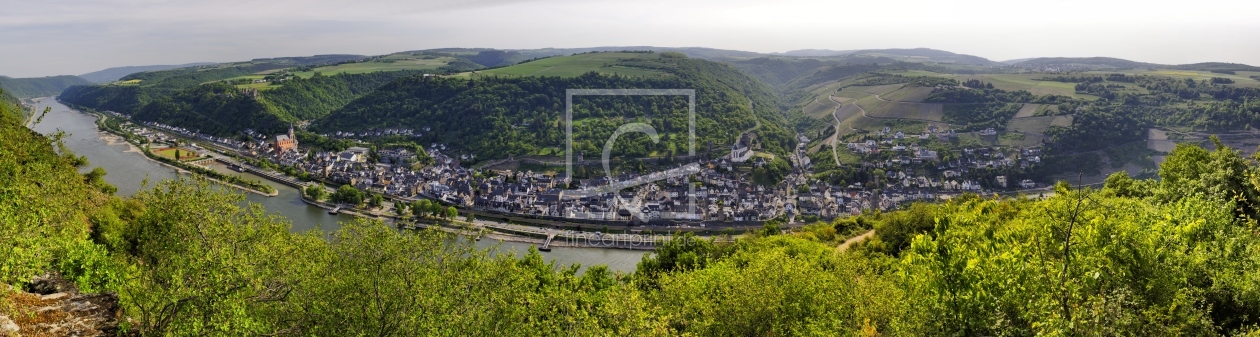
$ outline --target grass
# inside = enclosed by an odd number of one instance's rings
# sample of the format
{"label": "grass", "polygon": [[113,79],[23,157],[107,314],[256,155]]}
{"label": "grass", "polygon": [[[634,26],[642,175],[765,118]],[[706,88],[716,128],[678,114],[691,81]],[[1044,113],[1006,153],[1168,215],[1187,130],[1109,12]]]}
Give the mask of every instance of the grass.
{"label": "grass", "polygon": [[861,90],[856,87],[850,87],[833,94],[836,96],[854,99],[862,99],[868,97],[872,95]]}
{"label": "grass", "polygon": [[935,88],[929,87],[907,86],[895,91],[885,94],[881,94],[881,98],[891,101],[906,102],[921,102],[929,96]]}
{"label": "grass", "polygon": [[1074,119],[1073,115],[1064,115],[1060,116],[1056,116],[1054,120],[1052,121],[1050,125],[1053,126],[1066,127],[1071,126]]}
{"label": "grass", "polygon": [[1048,74],[989,74],[965,75],[956,77],[957,80],[961,82],[974,79],[993,84],[995,88],[1008,91],[1025,90],[1037,95],[1057,95],[1070,96],[1080,98],[1089,98],[1084,95],[1078,95],[1075,91],[1075,83],[1070,83],[1050,81],[1038,81],[1034,79],[1045,77]]}
{"label": "grass", "polygon": [[1037,117],[1015,118],[1009,121],[1006,127],[1007,131],[1018,131],[1023,133],[1042,134],[1049,128],[1057,117],[1055,116],[1046,116],[1042,117]]}
{"label": "grass", "polygon": [[939,122],[942,120],[943,112],[943,104],[919,103],[904,103],[887,101],[878,99],[872,96],[855,102],[865,110],[868,116],[875,117],[906,119]]}
{"label": "grass", "polygon": [[356,74],[383,71],[422,70],[433,70],[446,65],[456,58],[448,57],[427,58],[422,56],[413,56],[402,54],[395,54],[376,60],[365,62],[348,63],[316,68],[312,71],[297,72],[293,75],[309,79],[316,71],[326,75],[343,74]]}
{"label": "grass", "polygon": [[646,59],[654,59],[659,56],[655,54],[623,53],[593,53],[579,55],[552,57],[506,67],[480,71],[476,73],[483,75],[530,76],[546,76],[575,77],[590,72],[597,72],[603,74],[616,74],[626,76],[660,76],[669,74],[661,71],[613,65],[623,59],[639,58]]}
{"label": "grass", "polygon": [[262,83],[253,83],[240,85],[236,85],[237,88],[244,89],[257,89],[261,91],[269,90],[279,88],[283,85],[273,85],[273,83],[267,82]]}
{"label": "grass", "polygon": [[1036,115],[1041,109],[1041,104],[1024,104],[1021,108],[1016,114],[1013,118],[1021,118],[1032,117]]}
{"label": "grass", "polygon": [[[166,148],[154,149],[150,152],[156,155],[170,159],[176,159],[182,161],[186,161],[192,159],[196,159],[202,156],[196,151],[185,148],[168,147]],[[174,158],[177,150],[180,152],[180,158]]]}
{"label": "grass", "polygon": [[1260,72],[1237,72],[1235,75],[1215,73],[1208,71],[1182,70],[1158,69],[1154,70],[1144,69],[1142,70],[1110,71],[1102,71],[1088,72],[1091,74],[1097,74],[1120,73],[1131,75],[1147,75],[1177,78],[1190,78],[1199,81],[1208,80],[1214,77],[1230,78],[1236,82],[1231,86],[1242,87],[1260,87],[1260,82],[1250,77],[1260,74]]}
{"label": "grass", "polygon": [[803,108],[803,112],[805,115],[815,119],[821,119],[830,122],[832,121],[830,115],[835,109],[838,104],[825,97],[821,97],[816,101],[812,101]]}
{"label": "grass", "polygon": [[888,84],[890,85],[868,86],[854,86],[847,89],[862,91],[868,94],[877,95],[883,95],[899,89],[905,84]]}
{"label": "grass", "polygon": [[885,71],[885,73],[894,74],[904,76],[923,76],[940,77],[947,78],[954,77],[954,75],[921,70],[905,70],[903,71]]}

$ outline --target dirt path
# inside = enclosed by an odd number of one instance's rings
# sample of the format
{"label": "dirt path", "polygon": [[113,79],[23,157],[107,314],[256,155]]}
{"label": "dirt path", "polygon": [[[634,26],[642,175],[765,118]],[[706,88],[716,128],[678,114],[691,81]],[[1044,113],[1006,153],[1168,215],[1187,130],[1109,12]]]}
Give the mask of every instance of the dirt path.
{"label": "dirt path", "polygon": [[854,244],[865,240],[871,237],[875,234],[875,230],[871,230],[862,234],[846,240],[841,244],[837,248],[837,252],[842,252],[847,250],[850,246]]}

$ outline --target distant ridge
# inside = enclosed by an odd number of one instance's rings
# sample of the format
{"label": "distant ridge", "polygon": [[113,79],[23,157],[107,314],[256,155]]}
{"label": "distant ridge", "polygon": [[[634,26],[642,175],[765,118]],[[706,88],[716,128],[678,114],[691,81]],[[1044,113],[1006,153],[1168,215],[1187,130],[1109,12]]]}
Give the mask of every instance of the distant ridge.
{"label": "distant ridge", "polygon": [[1015,66],[1043,67],[1052,66],[1075,66],[1099,68],[1124,69],[1157,68],[1187,70],[1216,71],[1260,71],[1260,67],[1243,64],[1216,62],[1207,62],[1177,65],[1171,65],[1141,62],[1111,57],[1045,57],[1006,61]]}
{"label": "distant ridge", "polygon": [[781,53],[773,53],[775,54],[789,56],[814,57],[821,57],[838,56],[852,54],[855,50],[840,50],[818,49],[801,49],[799,50],[793,50]]}
{"label": "distant ridge", "polygon": [[200,62],[196,63],[192,63],[176,65],[159,65],[133,66],[115,67],[80,75],[78,76],[92,83],[106,83],[116,81],[121,78],[134,73],[148,71],[156,71],[206,65],[215,64],[210,62]]}
{"label": "distant ridge", "polygon": [[20,99],[39,97],[53,96],[57,95],[70,86],[90,84],[87,81],[79,77],[70,75],[55,76],[32,78],[13,78],[5,76],[0,76],[0,88],[10,95]]}
{"label": "distant ridge", "polygon": [[861,50],[855,51],[850,55],[887,55],[905,57],[923,57],[931,61],[937,62],[987,66],[996,66],[1002,64],[988,59],[973,55],[961,54],[940,50],[925,48],[914,48],[912,49],[881,49]]}

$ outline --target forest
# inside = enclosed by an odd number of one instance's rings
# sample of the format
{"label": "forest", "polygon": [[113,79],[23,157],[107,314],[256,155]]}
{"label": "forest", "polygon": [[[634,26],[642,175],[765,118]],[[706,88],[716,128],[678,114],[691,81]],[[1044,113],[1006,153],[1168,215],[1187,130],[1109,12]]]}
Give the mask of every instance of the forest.
{"label": "forest", "polygon": [[415,70],[358,74],[317,75],[304,79],[293,76],[275,88],[263,91],[255,98],[247,96],[234,86],[223,82],[208,83],[175,90],[168,90],[132,85],[103,85],[70,87],[59,96],[61,101],[74,107],[99,111],[112,111],[129,114],[137,121],[149,121],[178,126],[220,136],[235,136],[247,128],[266,133],[280,133],[287,129],[290,122],[319,118],[384,84],[399,78],[418,74]]}
{"label": "forest", "polygon": [[[101,170],[80,174],[90,164],[57,141],[24,128],[12,102],[0,106],[0,282],[15,288],[0,288],[0,314],[23,321],[46,318],[18,300],[17,293],[34,276],[56,271],[84,292],[116,292],[123,318],[120,330],[141,335],[873,335],[1197,335],[1254,336],[1260,333],[1260,182],[1256,161],[1218,143],[1213,150],[1180,144],[1159,169],[1159,180],[1137,180],[1117,172],[1099,190],[1058,184],[1055,195],[1044,199],[963,196],[941,204],[915,204],[904,210],[821,222],[786,232],[774,221],[729,243],[682,236],[643,258],[634,274],[622,274],[594,265],[579,274],[577,266],[554,265],[532,249],[522,257],[479,250],[467,240],[428,231],[399,231],[372,220],[356,220],[335,231],[294,233],[288,220],[267,214],[259,205],[243,205],[244,195],[199,179],[161,181],[130,197],[113,196]],[[874,237],[842,249],[839,242],[870,228]]]}
{"label": "forest", "polygon": [[[468,79],[412,76],[390,83],[313,123],[311,129],[319,133],[340,130],[358,131],[401,126],[417,129],[428,126],[435,131],[419,137],[420,144],[443,143],[480,158],[505,158],[511,155],[538,154],[545,148],[563,147],[565,143],[565,93],[567,89],[596,88],[674,89],[694,87],[696,94],[696,150],[703,153],[711,143],[717,149],[727,148],[742,131],[760,126],[756,132],[766,152],[785,153],[796,144],[791,134],[784,126],[787,120],[778,112],[779,102],[772,90],[725,64],[688,58],[676,53],[662,53],[654,60],[635,59],[618,65],[663,70],[673,76],[629,77],[591,73],[573,78],[553,77],[484,77]],[[648,137],[635,133],[623,135],[614,145],[612,154],[636,157],[671,157],[688,153],[688,129],[687,100],[686,96],[578,96],[573,98],[574,150],[585,152],[589,158],[601,153],[605,143],[618,127],[631,122],[647,123],[662,135],[659,143],[653,143]]]}
{"label": "forest", "polygon": [[19,98],[27,98],[55,96],[68,87],[76,85],[85,85],[90,83],[82,78],[74,76],[57,76],[34,78],[13,78],[5,76],[0,76],[0,89],[2,89],[10,95]]}

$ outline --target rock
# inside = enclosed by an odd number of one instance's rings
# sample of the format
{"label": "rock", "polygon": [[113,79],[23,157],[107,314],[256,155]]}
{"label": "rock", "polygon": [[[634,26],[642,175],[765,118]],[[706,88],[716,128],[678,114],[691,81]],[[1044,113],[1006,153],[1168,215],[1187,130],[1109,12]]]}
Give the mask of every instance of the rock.
{"label": "rock", "polygon": [[20,332],[20,327],[12,320],[8,317],[4,315],[0,315],[0,335],[8,336],[11,335],[18,335],[18,332]]}
{"label": "rock", "polygon": [[41,296],[41,301],[54,301],[62,299],[71,296],[73,296],[69,293],[64,292],[60,292],[58,293],[50,294]]}
{"label": "rock", "polygon": [[77,288],[70,282],[63,279],[58,275],[50,274],[32,281],[28,286],[29,292],[18,292],[8,295],[14,306],[11,317],[0,316],[0,336],[16,335],[20,331],[22,336],[111,336],[117,334],[120,308],[117,295],[112,293],[92,294],[79,294]]}
{"label": "rock", "polygon": [[78,294],[77,288],[72,282],[65,279],[59,274],[55,272],[50,272],[48,274],[34,278],[27,286],[27,292],[43,295],[66,292],[73,294]]}

